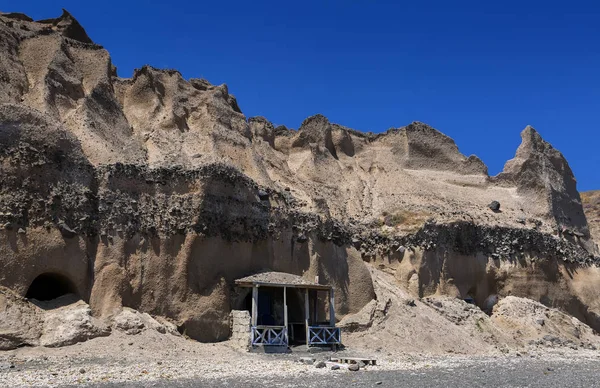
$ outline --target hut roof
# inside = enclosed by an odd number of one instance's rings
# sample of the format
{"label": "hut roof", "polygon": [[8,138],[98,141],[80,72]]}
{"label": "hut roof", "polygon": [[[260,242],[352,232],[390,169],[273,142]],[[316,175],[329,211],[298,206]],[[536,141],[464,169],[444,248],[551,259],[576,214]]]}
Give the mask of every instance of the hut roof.
{"label": "hut roof", "polygon": [[276,287],[306,288],[315,289],[320,289],[327,290],[331,288],[329,285],[324,285],[312,282],[300,276],[282,272],[262,272],[235,280],[235,283],[240,286],[250,287],[256,285]]}

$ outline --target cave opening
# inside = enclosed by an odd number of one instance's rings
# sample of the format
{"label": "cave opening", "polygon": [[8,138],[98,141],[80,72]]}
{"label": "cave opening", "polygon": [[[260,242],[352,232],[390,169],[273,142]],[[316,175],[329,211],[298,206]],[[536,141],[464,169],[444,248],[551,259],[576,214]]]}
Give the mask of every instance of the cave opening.
{"label": "cave opening", "polygon": [[477,292],[476,287],[471,287],[466,294],[462,299],[466,302],[470,304],[477,305],[476,298]]}
{"label": "cave opening", "polygon": [[26,294],[26,298],[31,299],[35,299],[39,301],[47,301],[52,300],[67,294],[73,294],[78,295],[77,290],[73,282],[67,277],[63,275],[55,273],[43,273],[35,278],[31,284]]}

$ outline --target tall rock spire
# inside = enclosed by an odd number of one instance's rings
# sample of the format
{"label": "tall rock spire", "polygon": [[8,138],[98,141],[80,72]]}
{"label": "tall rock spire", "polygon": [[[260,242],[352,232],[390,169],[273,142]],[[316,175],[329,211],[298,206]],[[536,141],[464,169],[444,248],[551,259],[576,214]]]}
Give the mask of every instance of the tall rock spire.
{"label": "tall rock spire", "polygon": [[499,177],[515,184],[519,193],[544,204],[556,222],[560,230],[565,228],[574,232],[585,240],[589,239],[589,232],[586,218],[584,214],[580,196],[577,190],[575,177],[567,161],[562,154],[549,143],[545,141],[533,127],[527,126],[521,133],[522,143],[517,149],[515,157],[506,163],[503,171]]}

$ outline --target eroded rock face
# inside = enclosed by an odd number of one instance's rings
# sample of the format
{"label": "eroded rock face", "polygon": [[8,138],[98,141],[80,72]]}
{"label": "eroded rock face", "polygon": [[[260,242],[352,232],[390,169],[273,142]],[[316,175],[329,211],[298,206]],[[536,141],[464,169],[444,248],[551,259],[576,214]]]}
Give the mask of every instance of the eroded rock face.
{"label": "eroded rock face", "polygon": [[[550,278],[557,265],[577,269],[597,262],[571,170],[563,157],[530,128],[525,130],[521,147],[502,175],[492,179],[479,158],[462,156],[453,140],[419,121],[378,135],[362,133],[333,123],[320,114],[307,118],[298,131],[274,125],[263,117],[246,118],[226,85],[215,86],[202,79],[185,80],[178,71],[143,66],[129,78],[118,78],[107,51],[93,42],[73,17],[65,11],[60,18],[37,22],[23,16],[0,14],[0,243],[0,284],[24,296],[31,282],[42,273],[57,273],[70,279],[94,316],[119,317],[117,326],[126,331],[151,326],[147,318],[120,312],[124,306],[173,320],[180,331],[203,342],[227,339],[234,279],[263,270],[288,272],[334,285],[338,317],[358,312],[376,297],[365,261],[378,262],[397,271],[397,278],[420,295],[437,292],[463,294],[462,286],[449,286],[448,273],[466,283],[500,281],[485,262],[497,260],[501,268],[523,259],[522,271],[536,266],[523,258],[534,257],[558,264],[544,266],[542,285],[559,288],[565,295],[587,292],[563,288]],[[37,336],[39,319],[26,308],[6,313],[16,317],[31,317],[31,333],[7,334],[3,340],[15,347]],[[47,340],[47,344],[67,344],[73,336],[65,332]],[[88,312],[81,310],[72,318],[86,328]],[[536,298],[542,293],[522,287],[522,295]],[[493,212],[487,207],[493,200],[502,203],[501,211]],[[456,268],[472,268],[464,273],[445,268],[456,261]],[[506,282],[522,272],[506,271]]]}
{"label": "eroded rock face", "polygon": [[[42,20],[37,22],[43,24],[48,24],[52,26],[52,30],[57,31],[63,36],[72,39],[85,43],[92,43],[92,41],[87,34],[83,27],[79,23],[67,10],[63,9],[63,13],[59,18]],[[29,18],[20,18],[24,21],[33,21]]]}
{"label": "eroded rock face", "polygon": [[600,191],[596,190],[582,193],[581,196],[586,216],[592,237],[596,243],[600,242]]}
{"label": "eroded rock face", "polygon": [[535,198],[534,203],[539,206],[538,213],[550,213],[556,222],[557,228],[561,233],[567,228],[582,233],[584,238],[590,237],[587,222],[576,186],[576,181],[572,171],[563,155],[544,140],[533,127],[527,126],[521,134],[522,142],[517,151],[514,159],[508,161],[503,171],[498,178],[506,180],[516,185],[518,192]]}
{"label": "eroded rock face", "polygon": [[415,122],[399,130],[398,135],[402,137],[404,145],[403,153],[406,168],[419,169],[452,170],[460,174],[478,174],[487,175],[487,168],[479,158],[474,155],[467,158],[459,152],[458,148],[452,139],[424,123]]}

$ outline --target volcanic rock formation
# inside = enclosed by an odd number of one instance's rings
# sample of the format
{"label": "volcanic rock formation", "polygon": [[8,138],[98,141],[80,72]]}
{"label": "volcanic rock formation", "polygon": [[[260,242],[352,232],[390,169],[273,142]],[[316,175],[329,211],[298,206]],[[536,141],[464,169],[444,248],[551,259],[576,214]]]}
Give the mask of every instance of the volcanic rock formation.
{"label": "volcanic rock formation", "polygon": [[596,190],[582,193],[581,196],[583,202],[584,210],[590,229],[591,235],[596,243],[600,242],[600,191]]}
{"label": "volcanic rock formation", "polygon": [[[338,317],[358,312],[376,297],[368,268],[372,262],[394,272],[397,280],[417,297],[439,294],[473,298],[482,307],[491,294],[524,296],[562,309],[600,330],[600,302],[596,301],[598,250],[590,235],[573,174],[563,156],[529,126],[522,132],[523,144],[501,174],[491,178],[479,157],[462,155],[453,140],[419,121],[381,134],[366,134],[332,123],[321,114],[307,118],[297,131],[274,125],[262,117],[246,118],[226,85],[215,86],[202,79],[185,80],[178,71],[142,66],[129,78],[118,77],[107,50],[92,42],[81,25],[66,10],[60,18],[35,22],[23,14],[0,14],[0,263],[0,285],[24,297],[39,275],[56,281],[47,287],[64,286],[90,304],[94,317],[114,317],[124,306],[169,319],[190,337],[204,341],[224,340],[229,334],[229,311],[234,308],[231,295],[234,279],[264,270],[289,272],[334,285]],[[487,206],[497,200],[502,209],[494,213]]]}

